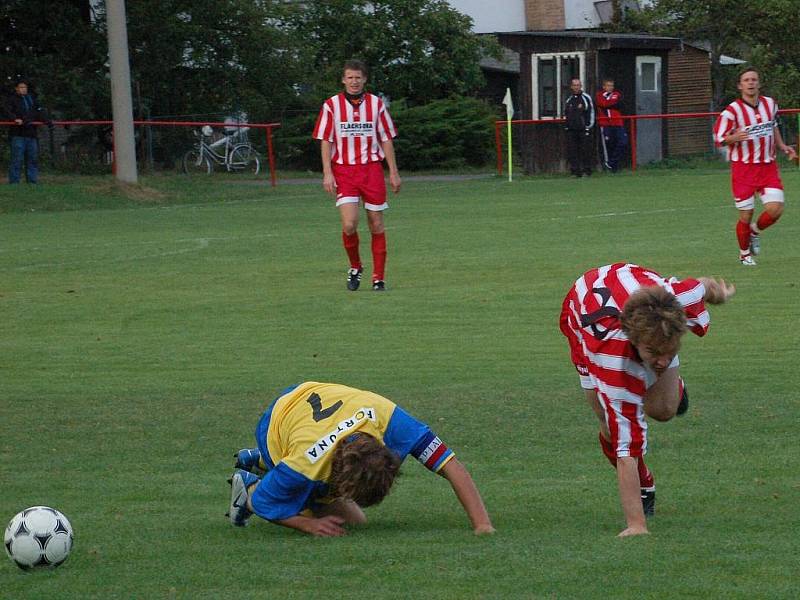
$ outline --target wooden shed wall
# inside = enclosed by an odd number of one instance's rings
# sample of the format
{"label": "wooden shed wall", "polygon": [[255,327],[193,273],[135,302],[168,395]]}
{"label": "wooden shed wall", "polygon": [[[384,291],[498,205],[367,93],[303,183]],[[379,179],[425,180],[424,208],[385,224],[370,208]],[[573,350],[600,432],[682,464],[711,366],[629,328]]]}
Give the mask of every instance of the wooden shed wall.
{"label": "wooden shed wall", "polygon": [[[682,50],[670,50],[668,59],[667,112],[672,113],[697,112],[709,112],[712,100],[712,89],[709,53],[700,49],[685,45]],[[667,119],[667,133],[666,156],[679,156],[704,153],[712,149],[711,134],[713,119],[707,117],[686,119]]]}

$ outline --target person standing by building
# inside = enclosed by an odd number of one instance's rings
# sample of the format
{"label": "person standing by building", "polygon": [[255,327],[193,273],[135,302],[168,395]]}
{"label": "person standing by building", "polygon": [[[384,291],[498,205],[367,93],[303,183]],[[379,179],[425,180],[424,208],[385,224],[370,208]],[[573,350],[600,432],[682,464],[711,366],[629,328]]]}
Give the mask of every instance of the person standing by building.
{"label": "person standing by building", "polygon": [[43,121],[52,129],[52,123],[34,96],[29,91],[28,81],[24,80],[19,80],[15,87],[15,92],[8,103],[8,111],[15,125],[10,127],[9,136],[11,148],[11,159],[9,169],[9,184],[19,184],[24,164],[27,183],[34,184],[38,183],[38,139],[37,126],[32,123],[39,121]]}
{"label": "person standing by building", "polygon": [[594,105],[590,96],[583,91],[581,79],[573,78],[570,84],[571,94],[567,99],[564,107],[565,127],[567,134],[567,143],[568,159],[572,176],[579,177],[585,175],[590,176],[592,172],[591,135],[595,122],[595,114]]}
{"label": "person standing by building", "polygon": [[628,145],[628,137],[624,124],[620,107],[623,94],[614,88],[615,83],[612,78],[603,78],[602,89],[596,93],[596,103],[598,110],[598,121],[601,131],[601,140],[604,157],[604,166],[613,173],[617,172]]}
{"label": "person standing by building", "polygon": [[[739,218],[736,225],[736,235],[739,248],[739,260],[743,266],[756,266],[753,256],[760,253],[760,234],[778,220],[782,214],[784,206],[784,192],[776,161],[776,147],[793,160],[796,156],[795,150],[784,143],[777,125],[778,106],[773,98],[760,95],[760,82],[758,70],[750,68],[741,72],[737,84],[741,97],[729,104],[721,113],[714,126],[714,139],[717,146],[726,146],[727,157],[731,165],[732,189],[735,205],[739,212]],[[753,220],[756,193],[765,208],[753,225]]]}
{"label": "person standing by building", "polygon": [[735,288],[724,281],[703,277],[683,279],[665,278],[651,270],[631,263],[617,263],[589,270],[577,279],[563,302],[559,325],[569,344],[571,359],[576,369],[586,399],[600,421],[599,439],[602,451],[617,472],[619,494],[627,526],[618,536],[623,537],[648,533],[646,518],[655,512],[655,480],[643,459],[647,449],[647,416],[659,421],[667,421],[688,409],[688,395],[679,371],[678,353],[683,335],[689,330],[697,336],[705,336],[711,320],[704,303],[722,304],[735,293]]}
{"label": "person standing by building", "polygon": [[385,291],[385,267],[387,252],[383,211],[388,207],[382,162],[385,160],[389,170],[389,180],[393,193],[399,193],[401,185],[392,139],[396,136],[395,126],[382,99],[365,91],[368,73],[364,62],[349,59],[344,65],[342,81],[344,91],[326,100],[321,108],[313,133],[314,138],[320,140],[324,190],[336,198],[336,205],[341,216],[343,242],[350,264],[347,276],[347,289],[354,292],[359,288],[363,269],[359,249],[358,223],[359,219],[359,203],[363,202],[371,235],[371,246],[373,261],[372,290]]}

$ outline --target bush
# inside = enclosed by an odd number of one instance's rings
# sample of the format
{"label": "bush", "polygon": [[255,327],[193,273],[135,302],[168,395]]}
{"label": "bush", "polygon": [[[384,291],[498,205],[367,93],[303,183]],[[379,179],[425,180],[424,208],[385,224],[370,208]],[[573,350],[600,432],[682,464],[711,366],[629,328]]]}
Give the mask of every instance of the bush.
{"label": "bush", "polygon": [[436,168],[451,168],[465,166],[483,166],[492,160],[494,149],[494,129],[495,113],[485,102],[472,98],[454,97],[449,99],[437,100],[425,105],[411,108],[402,108],[392,111],[399,135],[394,141],[399,165],[403,170],[414,170]]}
{"label": "bush", "polygon": [[273,130],[274,137],[273,139],[276,162],[279,168],[321,171],[319,142],[311,137],[317,117],[317,112],[311,112],[287,119],[281,121],[281,126]]}
{"label": "bush", "polygon": [[[434,101],[425,105],[408,108],[395,101],[390,110],[398,131],[398,136],[394,141],[398,164],[403,171],[437,168],[455,168],[465,166],[484,166],[492,160],[494,155],[494,123],[496,116],[493,110],[483,101],[466,97],[454,97],[447,99]],[[318,114],[314,112],[284,120],[279,128],[275,130],[275,145],[276,159],[280,168],[320,171],[319,143],[310,137]]]}

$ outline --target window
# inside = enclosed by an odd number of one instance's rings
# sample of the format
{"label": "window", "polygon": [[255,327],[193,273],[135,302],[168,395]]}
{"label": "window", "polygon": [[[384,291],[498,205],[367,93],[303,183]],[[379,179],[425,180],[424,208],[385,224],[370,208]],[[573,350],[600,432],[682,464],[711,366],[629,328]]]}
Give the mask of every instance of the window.
{"label": "window", "polygon": [[532,55],[532,80],[533,99],[532,114],[534,119],[543,118],[558,118],[562,116],[563,104],[570,92],[570,83],[572,78],[580,78],[585,84],[585,58],[584,53],[559,53],[555,54],[546,54]]}
{"label": "window", "polygon": [[658,91],[656,72],[656,66],[655,62],[641,62],[641,91]]}

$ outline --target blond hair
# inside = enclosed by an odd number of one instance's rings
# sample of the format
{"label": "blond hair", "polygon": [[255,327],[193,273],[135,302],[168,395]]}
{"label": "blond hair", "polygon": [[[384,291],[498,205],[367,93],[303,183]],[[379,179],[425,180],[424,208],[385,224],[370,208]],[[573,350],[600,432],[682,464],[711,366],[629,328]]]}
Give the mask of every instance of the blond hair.
{"label": "blond hair", "polygon": [[622,329],[634,346],[645,346],[657,354],[676,351],[682,337],[687,330],[687,318],[683,307],[673,294],[658,286],[647,286],[639,289],[628,298],[619,317]]}

